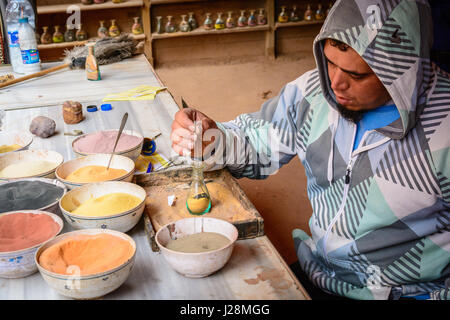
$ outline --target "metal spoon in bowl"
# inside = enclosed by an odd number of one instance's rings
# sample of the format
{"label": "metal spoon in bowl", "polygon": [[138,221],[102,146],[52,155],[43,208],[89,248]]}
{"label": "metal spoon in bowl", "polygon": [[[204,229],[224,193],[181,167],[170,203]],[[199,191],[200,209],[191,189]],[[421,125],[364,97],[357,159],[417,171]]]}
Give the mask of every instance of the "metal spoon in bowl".
{"label": "metal spoon in bowl", "polygon": [[119,129],[118,133],[114,146],[111,156],[109,160],[108,165],[106,170],[108,170],[110,166],[112,159],[113,156],[118,142],[123,130],[128,118],[128,113],[125,113],[122,118],[121,124]]}

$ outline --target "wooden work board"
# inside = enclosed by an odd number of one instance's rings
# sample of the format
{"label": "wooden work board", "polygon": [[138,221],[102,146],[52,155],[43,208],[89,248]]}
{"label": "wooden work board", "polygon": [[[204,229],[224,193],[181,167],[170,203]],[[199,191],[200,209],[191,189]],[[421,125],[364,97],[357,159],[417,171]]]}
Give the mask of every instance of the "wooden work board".
{"label": "wooden work board", "polygon": [[[185,202],[187,194],[189,190],[191,178],[191,169],[181,169],[135,176],[136,183],[140,185],[146,190],[147,194],[146,205],[144,213],[144,218],[145,228],[150,245],[153,251],[159,251],[155,238],[156,232],[164,225],[184,218],[195,217],[187,211]],[[235,225],[238,230],[238,239],[248,239],[264,235],[264,226],[263,219],[243,191],[239,185],[227,169],[208,172],[204,172],[205,181],[212,200],[212,206],[211,211],[202,216],[223,219]],[[172,195],[176,195],[176,199],[173,205],[169,206],[168,197]]]}

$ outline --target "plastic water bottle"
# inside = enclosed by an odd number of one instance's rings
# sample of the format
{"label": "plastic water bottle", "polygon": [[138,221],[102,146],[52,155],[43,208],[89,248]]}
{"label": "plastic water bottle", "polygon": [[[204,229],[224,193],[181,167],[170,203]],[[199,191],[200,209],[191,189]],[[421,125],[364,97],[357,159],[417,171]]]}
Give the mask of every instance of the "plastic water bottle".
{"label": "plastic water bottle", "polygon": [[19,19],[22,17],[28,17],[30,25],[35,29],[35,16],[33,8],[31,4],[26,0],[10,0],[6,7],[6,21],[8,36],[8,43],[11,62],[14,72],[19,73],[24,73],[23,66],[22,57],[20,48],[19,43],[18,30],[19,32]]}
{"label": "plastic water bottle", "polygon": [[19,42],[23,64],[23,69],[25,74],[28,74],[38,72],[41,70],[41,66],[37,44],[34,30],[28,22],[28,17],[18,19],[20,24],[19,31]]}

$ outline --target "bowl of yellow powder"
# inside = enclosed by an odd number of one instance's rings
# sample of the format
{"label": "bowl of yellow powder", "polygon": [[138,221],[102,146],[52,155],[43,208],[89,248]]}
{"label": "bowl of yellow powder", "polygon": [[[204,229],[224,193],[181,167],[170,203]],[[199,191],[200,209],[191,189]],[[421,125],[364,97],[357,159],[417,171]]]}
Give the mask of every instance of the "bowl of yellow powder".
{"label": "bowl of yellow powder", "polygon": [[230,258],[233,250],[234,245],[238,237],[238,230],[234,225],[224,220],[220,219],[205,217],[195,217],[182,219],[165,225],[156,233],[155,239],[167,263],[177,272],[187,277],[194,278],[206,277],[223,268]]}
{"label": "bowl of yellow powder", "polygon": [[119,155],[114,155],[109,168],[107,168],[111,154],[96,154],[82,157],[67,161],[58,168],[55,173],[57,179],[66,185],[69,190],[84,185],[91,183],[109,181],[120,181],[131,182],[135,169],[135,163],[130,158]]}
{"label": "bowl of yellow powder", "polygon": [[129,236],[121,232],[105,229],[85,229],[62,234],[42,245],[37,251],[34,259],[40,273],[47,284],[61,295],[76,299],[93,299],[102,297],[118,288],[127,280],[135,261],[136,247],[135,241]]}
{"label": "bowl of yellow powder", "polygon": [[109,229],[126,232],[133,228],[139,222],[145,207],[146,191],[140,186],[132,183],[120,181],[109,181],[107,182],[91,183],[71,190],[60,199],[59,204],[61,210],[67,222],[75,229],[88,229],[92,228]]}
{"label": "bowl of yellow powder", "polygon": [[0,180],[7,180],[27,178],[47,178],[51,179],[55,178],[55,170],[63,163],[64,159],[62,155],[57,152],[48,150],[24,150],[6,154],[0,157]]}
{"label": "bowl of yellow powder", "polygon": [[12,152],[18,151],[27,150],[33,141],[32,135],[27,132],[5,132],[0,135],[0,155],[3,155]]}

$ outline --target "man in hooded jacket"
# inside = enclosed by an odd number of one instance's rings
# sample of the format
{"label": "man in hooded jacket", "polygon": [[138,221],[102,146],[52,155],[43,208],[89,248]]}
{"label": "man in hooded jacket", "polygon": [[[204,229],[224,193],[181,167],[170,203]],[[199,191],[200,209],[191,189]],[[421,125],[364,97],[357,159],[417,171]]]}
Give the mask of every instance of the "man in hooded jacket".
{"label": "man in hooded jacket", "polygon": [[259,112],[239,115],[234,121],[220,123],[193,109],[184,109],[176,114],[172,127],[172,147],[179,154],[192,154],[198,134],[194,122],[202,126],[202,153],[211,170],[227,167],[235,177],[262,179],[273,173],[297,155],[305,168],[307,176],[307,191],[313,210],[309,223],[311,237],[298,228],[292,231],[300,267],[315,286],[329,294],[356,299],[398,299],[402,297],[413,297],[427,299],[448,299],[450,271],[450,151],[450,76],[429,60],[432,41],[431,11],[427,0],[337,0],[313,44],[317,67],[286,85],[277,96],[265,102]]}

